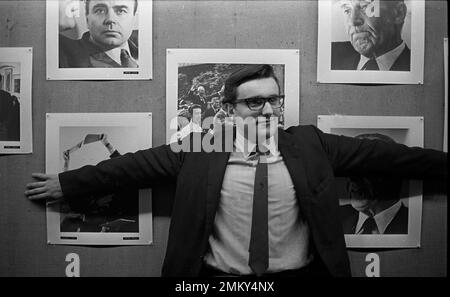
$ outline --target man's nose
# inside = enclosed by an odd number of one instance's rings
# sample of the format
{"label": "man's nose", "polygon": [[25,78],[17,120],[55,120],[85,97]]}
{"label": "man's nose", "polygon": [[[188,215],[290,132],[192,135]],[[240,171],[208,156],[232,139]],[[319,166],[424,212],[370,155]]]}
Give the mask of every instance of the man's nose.
{"label": "man's nose", "polygon": [[271,104],[270,104],[267,100],[264,104],[262,111],[262,115],[266,116],[270,116],[273,115],[273,109]]}
{"label": "man's nose", "polygon": [[351,13],[350,18],[351,25],[356,26],[360,26],[364,24],[363,11],[362,13],[361,8],[354,8]]}
{"label": "man's nose", "polygon": [[113,12],[110,11],[106,13],[104,21],[104,24],[109,25],[115,23],[116,23],[116,18],[117,20],[116,14]]}

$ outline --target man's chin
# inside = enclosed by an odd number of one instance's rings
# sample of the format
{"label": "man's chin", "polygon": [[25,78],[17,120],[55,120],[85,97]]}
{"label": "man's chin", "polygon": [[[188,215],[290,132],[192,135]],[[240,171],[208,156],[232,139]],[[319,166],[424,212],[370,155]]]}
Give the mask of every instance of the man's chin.
{"label": "man's chin", "polygon": [[362,55],[369,57],[373,56],[373,45],[370,41],[362,40],[355,40],[357,41],[353,41],[352,44],[355,50]]}
{"label": "man's chin", "polygon": [[115,48],[120,46],[125,42],[121,39],[120,39],[112,37],[109,37],[102,39],[101,44],[106,48],[110,48],[108,49]]}

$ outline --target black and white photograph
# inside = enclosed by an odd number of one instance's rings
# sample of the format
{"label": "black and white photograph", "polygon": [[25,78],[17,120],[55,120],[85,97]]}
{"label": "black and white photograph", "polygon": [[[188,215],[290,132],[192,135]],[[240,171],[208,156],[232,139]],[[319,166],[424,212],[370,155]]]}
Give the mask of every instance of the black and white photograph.
{"label": "black and white photograph", "polygon": [[31,103],[32,59],[32,48],[0,48],[0,154],[9,154],[32,153],[32,126]]}
{"label": "black and white photograph", "polygon": [[[393,248],[416,247],[420,246],[422,203],[421,181],[406,180],[393,176],[365,176],[355,175],[339,179],[338,184],[339,210],[347,247],[360,248]],[[362,140],[376,140],[388,144],[400,143],[412,146],[423,147],[423,117],[333,116],[319,115],[318,120],[318,127],[325,132],[352,137]]]}
{"label": "black and white photograph", "polygon": [[[64,201],[56,203],[48,203],[47,208],[48,240],[49,244],[84,244],[88,245],[109,244],[127,245],[134,244],[150,244],[152,239],[151,193],[150,189],[136,190],[131,189],[118,191],[105,196],[97,195],[87,195],[83,197],[77,197],[76,202],[70,204]],[[123,154],[151,147],[151,115],[147,113],[101,114],[53,114],[47,114],[47,172],[64,172],[76,169],[86,165],[94,165],[104,160],[121,157]]]}
{"label": "black and white photograph", "polygon": [[171,142],[183,138],[192,132],[207,132],[214,133],[215,129],[225,124],[232,124],[230,115],[221,107],[224,96],[225,82],[229,75],[251,64],[270,64],[279,83],[280,93],[283,97],[280,107],[281,111],[278,120],[279,127],[294,125],[298,123],[299,93],[299,87],[295,84],[295,80],[299,75],[297,67],[298,62],[298,50],[250,50],[228,49],[167,49],[167,88],[166,108],[167,141]]}
{"label": "black and white photograph", "polygon": [[419,84],[423,84],[424,50],[424,4],[422,0],[319,0],[318,65],[317,81],[323,83]]}
{"label": "black and white photograph", "polygon": [[47,0],[47,79],[52,80],[78,80],[97,79],[101,80],[140,79],[152,79],[152,0],[126,0],[122,1],[102,0]]}

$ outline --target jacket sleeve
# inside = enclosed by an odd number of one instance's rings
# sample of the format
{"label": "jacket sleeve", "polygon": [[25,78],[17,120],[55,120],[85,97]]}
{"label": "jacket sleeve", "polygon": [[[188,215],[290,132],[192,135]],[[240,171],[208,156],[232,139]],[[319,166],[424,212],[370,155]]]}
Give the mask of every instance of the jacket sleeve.
{"label": "jacket sleeve", "polygon": [[416,147],[411,147],[401,144],[392,144],[377,140],[359,139],[344,136],[340,136],[324,133],[315,127],[316,132],[337,176],[341,176],[362,175],[362,176],[373,175],[393,176],[397,177],[415,179],[433,179],[446,181],[448,173],[447,166],[447,153],[442,152],[435,150]]}
{"label": "jacket sleeve", "polygon": [[75,170],[67,171],[59,174],[59,179],[64,197],[68,199],[83,196],[100,195],[114,192],[125,189],[134,188],[142,188],[151,187],[159,181],[164,180],[171,179],[175,180],[181,167],[183,157],[183,153],[176,153],[172,151],[169,145],[165,145],[145,150],[141,150],[134,153],[128,153],[118,157],[103,161],[94,166],[88,165]]}

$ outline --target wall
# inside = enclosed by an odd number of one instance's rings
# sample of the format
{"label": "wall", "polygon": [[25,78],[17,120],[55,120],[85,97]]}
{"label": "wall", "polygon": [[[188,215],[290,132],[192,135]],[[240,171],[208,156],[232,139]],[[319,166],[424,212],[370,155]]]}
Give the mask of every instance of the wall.
{"label": "wall", "polygon": [[[375,86],[320,84],[316,83],[317,35],[317,1],[180,1],[162,0],[153,2],[153,81],[46,81],[45,46],[45,0],[34,1],[0,1],[0,47],[33,47],[33,155],[0,155],[0,276],[64,276],[66,253],[75,252],[81,256],[81,276],[159,276],[166,246],[169,221],[171,188],[154,189],[153,197],[154,223],[154,245],[142,247],[112,247],[100,248],[73,246],[50,246],[46,244],[45,206],[26,201],[23,193],[26,183],[31,182],[31,172],[43,172],[45,168],[45,112],[128,112],[149,111],[153,113],[153,145],[159,145],[165,142],[165,61],[166,48],[285,48],[300,50],[300,124],[315,124],[318,114],[425,116],[425,147],[438,149],[442,147],[444,93],[443,38],[447,36],[447,1],[426,1],[425,85],[385,85]],[[381,276],[446,276],[447,233],[446,224],[447,196],[432,194],[433,185],[425,184],[422,245],[420,249],[378,250],[381,260]],[[351,250],[350,256],[353,275],[364,275],[366,251]]]}

